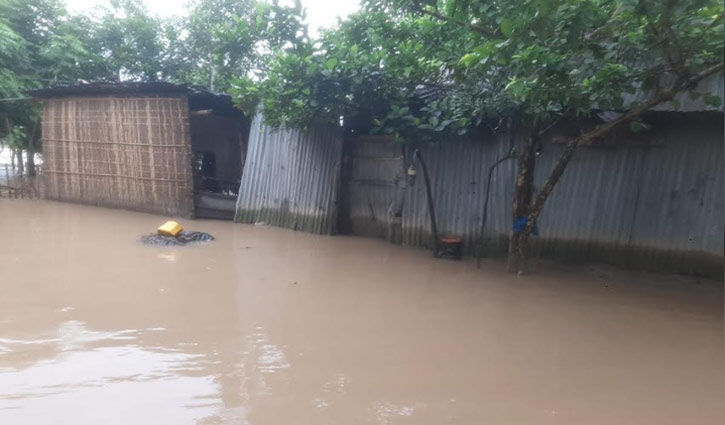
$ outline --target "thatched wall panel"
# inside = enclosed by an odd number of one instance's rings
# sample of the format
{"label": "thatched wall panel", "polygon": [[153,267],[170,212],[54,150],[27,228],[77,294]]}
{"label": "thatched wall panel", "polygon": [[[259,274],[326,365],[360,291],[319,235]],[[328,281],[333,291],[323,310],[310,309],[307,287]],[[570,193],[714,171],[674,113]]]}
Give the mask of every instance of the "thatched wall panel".
{"label": "thatched wall panel", "polygon": [[188,122],[188,104],[185,96],[167,97],[76,97],[54,98],[45,101],[43,115],[43,143],[46,196],[52,199],[123,208],[173,215],[190,216],[193,212],[193,187]]}

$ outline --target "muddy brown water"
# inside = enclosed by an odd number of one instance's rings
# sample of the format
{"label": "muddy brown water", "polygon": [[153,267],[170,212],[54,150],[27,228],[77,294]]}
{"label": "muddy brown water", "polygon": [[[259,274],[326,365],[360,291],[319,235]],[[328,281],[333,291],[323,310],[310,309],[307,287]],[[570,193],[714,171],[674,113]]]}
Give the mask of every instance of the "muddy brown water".
{"label": "muddy brown water", "polygon": [[725,379],[722,284],[686,277],[626,272],[599,266],[574,267],[542,264],[526,277],[506,275],[500,262],[486,262],[479,271],[473,262],[434,260],[427,251],[394,246],[373,239],[316,236],[279,229],[210,221],[181,221],[189,229],[210,232],[217,239],[205,246],[162,248],[140,245],[137,237],[155,229],[165,218],[152,215],[41,201],[0,201],[0,424],[332,424],[722,424],[725,417]]}

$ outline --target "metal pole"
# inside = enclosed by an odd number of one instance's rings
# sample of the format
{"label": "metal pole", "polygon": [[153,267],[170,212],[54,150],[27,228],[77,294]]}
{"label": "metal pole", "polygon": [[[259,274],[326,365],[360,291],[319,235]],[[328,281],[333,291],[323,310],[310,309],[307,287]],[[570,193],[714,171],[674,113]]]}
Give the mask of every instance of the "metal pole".
{"label": "metal pole", "polygon": [[420,154],[419,150],[416,149],[414,153],[414,157],[418,159],[422,167],[423,171],[424,181],[426,189],[428,210],[431,223],[431,228],[434,240],[434,252],[437,252],[436,248],[439,242],[439,238],[434,208],[431,191],[428,170],[425,162]]}
{"label": "metal pole", "polygon": [[478,242],[476,245],[477,263],[477,267],[480,268],[482,246],[485,235],[485,230],[487,222],[489,200],[493,173],[496,167],[506,160],[509,159],[515,158],[513,149],[511,149],[505,156],[497,160],[489,169],[485,196],[483,210],[481,228],[479,235]]}

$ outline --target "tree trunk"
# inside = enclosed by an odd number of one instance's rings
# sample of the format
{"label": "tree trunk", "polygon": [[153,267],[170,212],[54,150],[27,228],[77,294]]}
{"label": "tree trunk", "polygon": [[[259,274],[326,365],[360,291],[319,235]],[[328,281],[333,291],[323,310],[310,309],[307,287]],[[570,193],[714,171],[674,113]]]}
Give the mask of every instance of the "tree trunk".
{"label": "tree trunk", "polygon": [[37,121],[33,124],[33,129],[30,136],[28,140],[27,165],[28,176],[36,176],[36,169],[34,160],[35,150],[35,137],[37,133],[38,123]]}
{"label": "tree trunk", "polygon": [[214,58],[212,54],[210,54],[210,59],[209,57],[210,63],[210,78],[209,89],[212,93],[215,89],[214,86],[216,74],[216,71],[214,62]]}
{"label": "tree trunk", "polygon": [[518,271],[521,260],[522,259],[518,257],[521,251],[519,248],[519,234],[511,230],[510,233],[508,253],[507,270],[511,273],[515,273]]}
{"label": "tree trunk", "polygon": [[34,159],[35,152],[34,147],[31,142],[28,148],[27,157],[27,174],[30,176],[35,176],[36,174],[36,169]]}
{"label": "tree trunk", "polygon": [[22,149],[18,148],[16,157],[17,163],[17,167],[18,173],[22,176],[24,173],[24,166]]}
{"label": "tree trunk", "polygon": [[696,87],[698,82],[715,73],[723,70],[724,65],[722,62],[689,77],[681,77],[668,88],[656,92],[647,100],[612,121],[597,127],[591,131],[587,132],[572,140],[567,144],[562,154],[529,209],[525,227],[519,236],[518,249],[523,252],[530,236],[534,229],[546,201],[563,174],[579,146],[590,144],[594,141],[610,134],[620,126],[630,122],[655,106],[673,99],[680,91]]}
{"label": "tree trunk", "polygon": [[[525,145],[519,161],[519,167],[513,201],[513,218],[512,223],[516,222],[519,218],[528,216],[534,187],[534,175],[536,158],[537,136],[537,132],[532,132]],[[523,272],[524,266],[524,244],[522,244],[521,233],[517,232],[512,229],[510,235],[508,257],[508,272]]]}
{"label": "tree trunk", "polygon": [[[15,171],[16,167],[16,150],[11,144],[10,149],[10,161],[12,168],[13,172]],[[11,122],[9,118],[5,115],[4,119],[7,133],[9,137],[12,137],[13,133],[12,131],[13,127]],[[5,177],[9,179],[9,176]]]}

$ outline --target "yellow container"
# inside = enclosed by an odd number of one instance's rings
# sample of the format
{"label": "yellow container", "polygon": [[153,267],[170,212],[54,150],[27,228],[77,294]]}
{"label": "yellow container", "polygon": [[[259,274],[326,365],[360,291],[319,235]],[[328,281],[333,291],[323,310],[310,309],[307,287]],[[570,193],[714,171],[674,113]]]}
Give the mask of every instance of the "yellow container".
{"label": "yellow container", "polygon": [[183,230],[181,226],[177,222],[173,221],[168,221],[157,229],[158,234],[162,235],[175,237]]}

